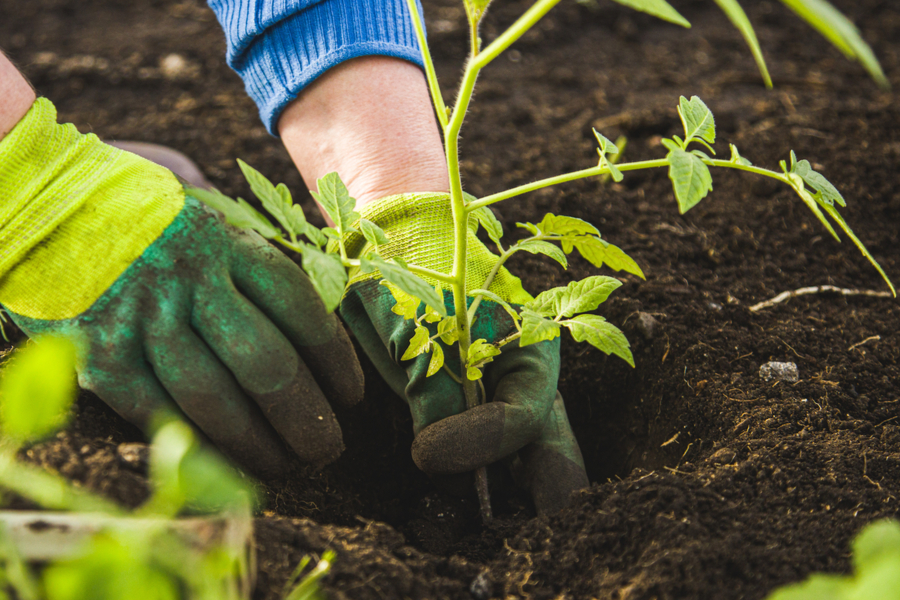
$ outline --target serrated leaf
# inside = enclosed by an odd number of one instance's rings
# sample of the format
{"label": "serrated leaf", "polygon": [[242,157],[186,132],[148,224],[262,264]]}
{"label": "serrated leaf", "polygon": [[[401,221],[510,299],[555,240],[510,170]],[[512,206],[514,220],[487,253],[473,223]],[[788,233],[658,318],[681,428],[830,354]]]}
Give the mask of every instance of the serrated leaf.
{"label": "serrated leaf", "polygon": [[347,273],[339,258],[333,254],[327,254],[316,247],[311,245],[304,245],[302,251],[302,268],[309,276],[314,288],[322,299],[329,313],[340,304],[347,281]]}
{"label": "serrated leaf", "polygon": [[235,227],[255,230],[265,238],[270,239],[281,236],[282,232],[275,227],[267,218],[241,198],[236,201],[216,190],[207,190],[199,188],[188,188],[188,193],[193,197],[223,214],[227,223]]}
{"label": "serrated leaf", "polygon": [[740,155],[740,154],[737,148],[734,144],[729,144],[730,148],[731,154],[730,162],[741,165],[746,166],[752,166],[752,162]]}
{"label": "serrated leaf", "polygon": [[355,211],[356,200],[350,196],[345,185],[336,172],[331,172],[317,180],[318,192],[311,192],[313,196],[323,207],[334,223],[337,231],[341,234],[353,231],[352,224],[360,218],[359,214]]}
{"label": "serrated leaf", "polygon": [[538,230],[537,226],[529,222],[525,223],[517,222],[516,226],[520,228],[524,228],[528,230],[533,235],[539,235],[540,231]]}
{"label": "serrated leaf", "polygon": [[402,356],[400,360],[410,360],[429,350],[432,345],[428,329],[423,326],[417,325],[408,347]]}
{"label": "serrated leaf", "polygon": [[589,234],[599,236],[600,234],[595,226],[581,219],[573,217],[548,213],[543,218],[541,222],[537,224],[537,228],[543,233],[549,235],[560,235],[564,236]]}
{"label": "serrated leaf", "polygon": [[673,150],[666,156],[669,164],[669,177],[673,184],[675,194],[681,215],[685,213],[702,200],[712,189],[712,178],[708,168],[699,157],[683,150]]}
{"label": "serrated leaf", "polygon": [[716,133],[714,117],[711,111],[699,97],[693,96],[689,101],[682,95],[679,102],[678,112],[684,126],[686,135],[685,139],[688,143],[693,139],[699,139],[714,145]]}
{"label": "serrated leaf", "polygon": [[[473,219],[485,229],[490,239],[496,244],[498,244],[503,235],[503,230],[502,225],[491,210],[487,207],[483,206],[469,213],[470,224]],[[476,226],[475,231],[478,231]]]}
{"label": "serrated leaf", "polygon": [[255,196],[259,199],[264,209],[271,215],[290,233],[296,236],[304,233],[306,220],[301,207],[296,207],[299,211],[299,215],[295,212],[290,192],[283,183],[276,187],[263,175],[257,170],[238,158],[238,163]]}
{"label": "serrated leaf", "polygon": [[578,342],[587,342],[607,354],[616,354],[634,368],[634,362],[629,343],[623,332],[613,325],[609,323],[602,317],[595,315],[579,315],[570,320],[560,322],[569,329],[574,339]]}
{"label": "serrated leaf", "polygon": [[368,242],[377,248],[378,246],[389,243],[389,239],[383,230],[376,224],[362,217],[359,222],[359,227],[363,235]]}
{"label": "serrated leaf", "polygon": [[613,0],[616,2],[623,5],[638,11],[646,13],[661,19],[687,28],[691,27],[690,23],[669,4],[664,0]]}
{"label": "serrated leaf", "polygon": [[596,130],[597,129],[592,128],[594,134],[600,147],[599,149],[601,156],[605,156],[607,154],[619,154],[619,148],[611,141]]}
{"label": "serrated leaf", "polygon": [[576,314],[594,310],[609,297],[611,293],[622,285],[620,281],[610,277],[600,276],[592,276],[582,280],[571,282],[565,287],[554,288],[540,294],[531,302],[526,304],[526,308],[541,316],[554,318],[558,316],[570,317]]}
{"label": "serrated leaf", "polygon": [[446,308],[443,299],[431,285],[401,265],[385,261],[378,256],[362,257],[360,267],[366,274],[378,269],[381,273],[382,277],[395,285],[408,294],[420,299],[442,316],[447,316]]}
{"label": "serrated leaf", "polygon": [[439,344],[432,343],[432,354],[425,377],[429,377],[438,372],[444,363],[444,356],[443,351]]}
{"label": "serrated leaf", "polygon": [[578,236],[568,237],[563,240],[563,250],[570,252],[574,248],[595,267],[599,268],[605,265],[616,271],[626,271],[645,280],[645,275],[634,260],[618,247],[594,236]]}
{"label": "serrated leaf", "polygon": [[458,341],[459,335],[456,318],[455,316],[449,316],[444,318],[438,323],[437,332],[443,342],[449,346]]}
{"label": "serrated leaf", "polygon": [[501,354],[501,350],[494,345],[489,343],[484,339],[479,339],[472,342],[469,347],[466,359],[466,363],[467,367],[477,367],[492,361],[494,356]]}
{"label": "serrated leaf", "polygon": [[391,308],[392,312],[401,316],[406,320],[413,319],[417,317],[418,308],[421,303],[421,300],[405,292],[395,285],[388,281],[383,279],[380,284],[388,288],[395,300],[395,305]]}
{"label": "serrated leaf", "polygon": [[543,317],[537,313],[530,310],[523,310],[522,315],[522,333],[519,344],[522,347],[545,341],[553,340],[560,335],[560,327],[559,323]]}
{"label": "serrated leaf", "polygon": [[543,254],[552,258],[562,265],[564,269],[567,269],[567,259],[565,253],[557,246],[549,242],[538,240],[527,240],[517,243],[513,248],[526,251],[533,254]]}
{"label": "serrated leaf", "polygon": [[740,4],[735,0],[714,0],[723,11],[732,23],[739,31],[750,49],[758,68],[767,88],[771,89],[773,85],[754,29],[746,14]]}
{"label": "serrated leaf", "polygon": [[818,191],[825,203],[833,205],[835,203],[842,207],[846,207],[846,201],[840,193],[824,176],[812,169],[809,161],[805,160],[796,161],[792,151],[792,167],[791,172],[800,176],[807,185]]}
{"label": "serrated leaf", "polygon": [[792,10],[817,30],[849,58],[858,60],[866,69],[874,80],[883,88],[888,89],[890,85],[870,46],[863,40],[856,26],[831,4],[824,0],[781,0],[783,4]]}
{"label": "serrated leaf", "polygon": [[319,247],[324,246],[327,242],[327,238],[322,232],[322,231],[311,224],[307,223],[307,225],[304,231],[304,235],[314,244]]}

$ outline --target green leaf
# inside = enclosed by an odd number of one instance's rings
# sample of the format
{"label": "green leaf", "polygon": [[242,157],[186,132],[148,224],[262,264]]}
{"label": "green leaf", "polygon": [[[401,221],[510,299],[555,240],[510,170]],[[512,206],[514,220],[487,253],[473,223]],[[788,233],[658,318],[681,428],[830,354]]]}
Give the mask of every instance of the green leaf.
{"label": "green leaf", "polygon": [[446,308],[443,299],[432,286],[400,264],[385,261],[377,256],[361,258],[361,268],[366,274],[378,269],[381,273],[382,277],[395,285],[408,294],[420,299],[435,311],[442,316],[447,316]]}
{"label": "green leaf", "polygon": [[867,525],[857,536],[852,543],[854,569],[857,574],[865,572],[868,568],[884,558],[891,557],[900,557],[900,523],[890,519],[884,519]]}
{"label": "green leaf", "polygon": [[212,208],[222,213],[228,224],[240,228],[253,229],[265,238],[270,239],[282,236],[281,232],[263,215],[241,198],[236,201],[216,190],[209,190],[191,187],[186,190],[188,194]]}
{"label": "green leaf", "polygon": [[314,288],[323,300],[327,311],[331,312],[340,304],[347,281],[347,273],[339,257],[333,254],[327,254],[316,247],[309,245],[304,245],[302,252],[302,267],[310,278]]}
{"label": "green leaf", "polygon": [[796,161],[796,157],[792,150],[792,165],[791,172],[800,176],[807,185],[818,191],[823,201],[827,204],[832,205],[836,202],[839,206],[846,207],[846,201],[840,193],[824,176],[812,169],[810,163],[806,160]]}
{"label": "green leaf", "polygon": [[675,194],[681,215],[685,213],[702,200],[712,189],[712,178],[708,168],[699,157],[683,150],[671,150],[667,156],[667,160],[669,164],[669,177],[673,184]]}
{"label": "green leaf", "polygon": [[432,346],[432,355],[427,370],[426,377],[429,377],[438,372],[444,363],[444,356],[443,351],[439,344],[433,343]]}
{"label": "green leaf", "polygon": [[596,130],[592,128],[594,134],[600,147],[599,149],[601,156],[605,156],[607,154],[619,154],[619,148],[611,141]]}
{"label": "green leaf", "polygon": [[600,234],[595,226],[581,219],[562,215],[558,216],[548,212],[543,218],[541,222],[536,225],[539,231],[547,235],[559,235],[563,236],[578,235],[594,235],[599,236]]}
{"label": "green leaf", "polygon": [[467,15],[472,23],[477,24],[483,17],[491,1],[492,0],[463,0]]}
{"label": "green leaf", "polygon": [[714,0],[743,36],[752,53],[767,88],[771,89],[773,84],[754,29],[742,7],[736,0]]}
{"label": "green leaf", "polygon": [[49,336],[45,336],[16,351],[2,372],[0,383],[0,425],[2,436],[20,443],[40,439],[54,432],[65,424],[68,419],[69,411],[77,390],[75,380],[75,349],[69,341]]}
{"label": "green leaf", "polygon": [[336,172],[331,172],[317,180],[318,192],[311,192],[314,198],[321,204],[333,221],[338,232],[342,235],[356,230],[351,225],[361,217],[355,210],[356,200],[350,196],[345,185]]}
{"label": "green leaf", "polygon": [[683,150],[683,144],[680,144],[671,139],[667,138],[663,138],[661,141],[662,145],[670,151]]}
{"label": "green leaf", "polygon": [[890,85],[870,46],[864,41],[855,25],[826,0],[781,0],[783,4],[793,11],[817,30],[849,58],[858,60],[866,69],[874,80],[883,88],[888,89]]}
{"label": "green leaf", "polygon": [[752,162],[742,156],[741,156],[737,148],[734,144],[730,144],[731,155],[730,162],[740,165],[747,166],[752,166]]}
{"label": "green leaf", "polygon": [[620,287],[622,283],[614,278],[602,276],[592,276],[582,280],[571,282],[565,287],[557,287],[539,294],[533,301],[525,305],[527,309],[543,317],[570,317],[578,313],[594,310],[609,297],[611,293]]}
{"label": "green leaf", "polygon": [[699,97],[693,96],[689,101],[682,95],[679,102],[678,112],[686,134],[685,140],[687,144],[694,140],[699,139],[714,145],[716,133],[714,117],[711,111]]}
{"label": "green leaf", "polygon": [[564,251],[570,252],[573,247],[587,260],[598,269],[604,265],[614,270],[618,271],[622,270],[645,279],[645,275],[634,260],[618,247],[603,240],[592,236],[575,236],[562,239]]}
{"label": "green leaf", "polygon": [[522,333],[519,345],[522,347],[534,344],[543,341],[548,341],[560,336],[560,324],[552,320],[544,318],[537,313],[527,309],[522,311]]}
{"label": "green leaf", "polygon": [[444,318],[438,323],[437,332],[443,342],[449,346],[458,341],[459,335],[456,318],[455,316],[449,316]]}
{"label": "green leaf", "polygon": [[480,368],[474,367],[467,367],[466,370],[467,379],[474,381],[482,378],[483,374]]}
{"label": "green leaf", "polygon": [[407,349],[402,356],[400,360],[410,360],[428,351],[432,345],[428,329],[423,326],[417,325],[415,329],[414,334],[410,340],[409,345]]}
{"label": "green leaf", "polygon": [[664,0],[613,0],[618,3],[638,11],[646,13],[661,19],[687,28],[691,27],[690,23],[669,4]]}
{"label": "green leaf", "polygon": [[565,253],[557,246],[549,242],[538,240],[526,240],[516,244],[513,249],[523,250],[533,254],[543,254],[552,258],[561,264],[567,270],[567,259]]}
{"label": "green leaf", "polygon": [[567,327],[577,342],[587,342],[607,354],[615,354],[624,360],[633,367],[635,366],[629,343],[623,332],[600,316],[584,314],[577,316],[570,320],[562,321],[561,324]]}
{"label": "green leaf", "polygon": [[264,175],[240,159],[236,159],[253,192],[260,201],[264,209],[271,215],[290,233],[296,236],[304,233],[306,221],[301,208],[297,207],[298,211],[294,211],[292,199],[289,191],[285,185],[281,184],[276,188]]}
{"label": "green leaf", "polygon": [[359,222],[360,229],[365,239],[377,249],[380,245],[387,244],[389,240],[384,231],[376,224],[362,217]]}
{"label": "green leaf", "polygon": [[418,308],[421,304],[421,300],[413,295],[407,293],[384,278],[380,283],[389,289],[396,302],[391,311],[401,316],[406,320],[413,319],[417,317]]}
{"label": "green leaf", "polygon": [[471,223],[472,218],[485,229],[489,237],[494,243],[499,245],[503,232],[502,225],[491,210],[487,207],[483,206],[469,213],[469,218]]}
{"label": "green leaf", "polygon": [[302,208],[298,205],[292,205],[285,215],[286,220],[290,225],[286,227],[289,231],[293,231],[296,235],[307,234],[309,226]]}
{"label": "green leaf", "polygon": [[468,350],[466,361],[467,367],[479,367],[492,361],[495,356],[501,354],[500,349],[496,346],[487,342],[485,339],[478,339],[471,343]]}
{"label": "green leaf", "polygon": [[322,232],[322,231],[311,224],[307,223],[304,233],[309,240],[319,248],[327,243],[327,237]]}
{"label": "green leaf", "polygon": [[538,230],[537,226],[529,222],[525,223],[517,222],[516,226],[520,228],[524,228],[528,230],[533,235],[539,235],[540,231]]}
{"label": "green leaf", "polygon": [[[835,575],[812,574],[806,581],[785,586],[776,590],[765,599],[768,600],[848,600],[849,592],[853,587],[848,578]],[[879,596],[863,596],[863,598],[875,598]]]}

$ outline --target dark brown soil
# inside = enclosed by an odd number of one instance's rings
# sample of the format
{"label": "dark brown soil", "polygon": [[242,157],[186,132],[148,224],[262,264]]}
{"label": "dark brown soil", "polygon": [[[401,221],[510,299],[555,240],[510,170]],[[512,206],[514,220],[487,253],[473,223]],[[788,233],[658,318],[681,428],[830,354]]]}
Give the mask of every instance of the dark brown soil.
{"label": "dark brown soil", "polygon": [[[629,174],[620,185],[587,180],[535,193],[500,207],[506,228],[551,211],[589,219],[642,265],[648,280],[629,278],[602,312],[632,340],[637,368],[565,340],[560,386],[594,483],[558,515],[536,519],[528,501],[497,472],[492,476],[497,522],[487,529],[480,525],[474,499],[446,496],[415,468],[409,456],[411,436],[408,414],[367,363],[367,401],[352,413],[339,413],[349,448],[335,465],[268,492],[268,506],[258,519],[260,579],[255,598],[274,599],[301,556],[334,548],[339,560],[324,586],[334,598],[456,598],[489,597],[657,599],[674,598],[756,599],[813,571],[847,572],[849,539],[867,522],[897,513],[900,491],[900,309],[896,300],[823,294],[799,298],[755,313],[747,307],[784,291],[814,285],[883,290],[884,283],[847,240],[838,246],[789,190],[741,174],[715,172],[715,193],[686,216],[678,215],[666,173]],[[591,125],[610,138],[627,135],[626,160],[662,157],[661,137],[678,133],[677,97],[699,94],[716,114],[721,150],[731,141],[756,163],[773,167],[793,149],[833,181],[848,198],[847,220],[890,275],[900,282],[900,104],[776,1],[744,2],[768,57],[777,89],[765,91],[741,39],[709,0],[675,2],[695,26],[687,32],[601,0],[595,9],[567,1],[485,72],[463,135],[464,173],[469,192],[478,195],[596,163]],[[234,159],[239,156],[302,195],[302,183],[278,141],[266,135],[237,77],[224,66],[224,40],[210,11],[198,0],[0,0],[0,45],[20,64],[40,92],[55,101],[63,117],[106,138],[166,143],[191,155],[224,192],[247,195]],[[139,465],[117,446],[141,438],[95,399],[84,395],[76,424],[28,456],[133,506],[147,493]],[[894,86],[900,88],[900,8],[894,0],[838,0],[873,46]],[[455,82],[466,50],[463,11],[450,0],[425,3],[440,80]],[[593,269],[577,259],[567,272],[529,255],[512,266],[532,290],[587,276]],[[797,363],[799,383],[764,382],[758,368],[772,359]],[[483,35],[487,40],[525,8],[524,2],[499,0]],[[173,52],[189,61],[183,74],[166,77],[159,62]]]}

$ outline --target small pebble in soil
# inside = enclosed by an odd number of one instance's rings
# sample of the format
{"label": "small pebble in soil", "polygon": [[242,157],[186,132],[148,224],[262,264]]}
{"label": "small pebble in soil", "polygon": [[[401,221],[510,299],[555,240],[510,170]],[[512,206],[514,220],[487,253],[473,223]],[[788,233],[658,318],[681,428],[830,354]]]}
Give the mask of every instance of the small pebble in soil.
{"label": "small pebble in soil", "polygon": [[732,464],[735,460],[737,455],[735,451],[727,447],[723,447],[710,456],[708,460],[710,463],[719,465]]}
{"label": "small pebble in soil", "polygon": [[765,381],[784,381],[790,383],[795,383],[799,381],[799,371],[797,365],[792,362],[782,362],[772,361],[761,366],[759,370],[759,377]]}
{"label": "small pebble in soil", "polygon": [[147,469],[150,453],[150,449],[147,444],[139,443],[121,443],[117,448],[117,454],[119,459],[125,466],[138,471],[143,471]]}
{"label": "small pebble in soil", "polygon": [[469,589],[471,596],[477,600],[488,600],[493,594],[493,583],[488,572],[486,570],[479,573],[473,580]]}
{"label": "small pebble in soil", "polygon": [[648,313],[639,312],[637,318],[637,330],[643,335],[646,340],[651,340],[655,335],[659,325],[658,320]]}

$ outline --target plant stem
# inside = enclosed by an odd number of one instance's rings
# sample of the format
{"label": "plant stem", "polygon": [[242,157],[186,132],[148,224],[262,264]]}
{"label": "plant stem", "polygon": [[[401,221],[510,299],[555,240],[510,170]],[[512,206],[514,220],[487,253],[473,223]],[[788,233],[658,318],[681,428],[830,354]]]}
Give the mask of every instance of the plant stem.
{"label": "plant stem", "polygon": [[422,17],[419,13],[416,0],[407,0],[407,4],[411,13],[413,23],[417,38],[422,54],[423,61],[425,68],[426,77],[432,101],[442,129],[446,129],[448,119],[446,106],[443,99],[433,63],[427,43]]}
{"label": "plant stem", "polygon": [[482,68],[492,61],[525,33],[539,20],[561,0],[539,0],[524,13],[519,19],[475,57],[475,62],[478,68]]}
{"label": "plant stem", "polygon": [[[503,252],[499,259],[490,272],[482,285],[482,289],[488,289],[502,266],[511,255],[519,249],[514,246],[508,250]],[[470,322],[473,320],[475,313],[483,298],[484,297],[481,295],[476,296],[468,310],[468,318]]]}

